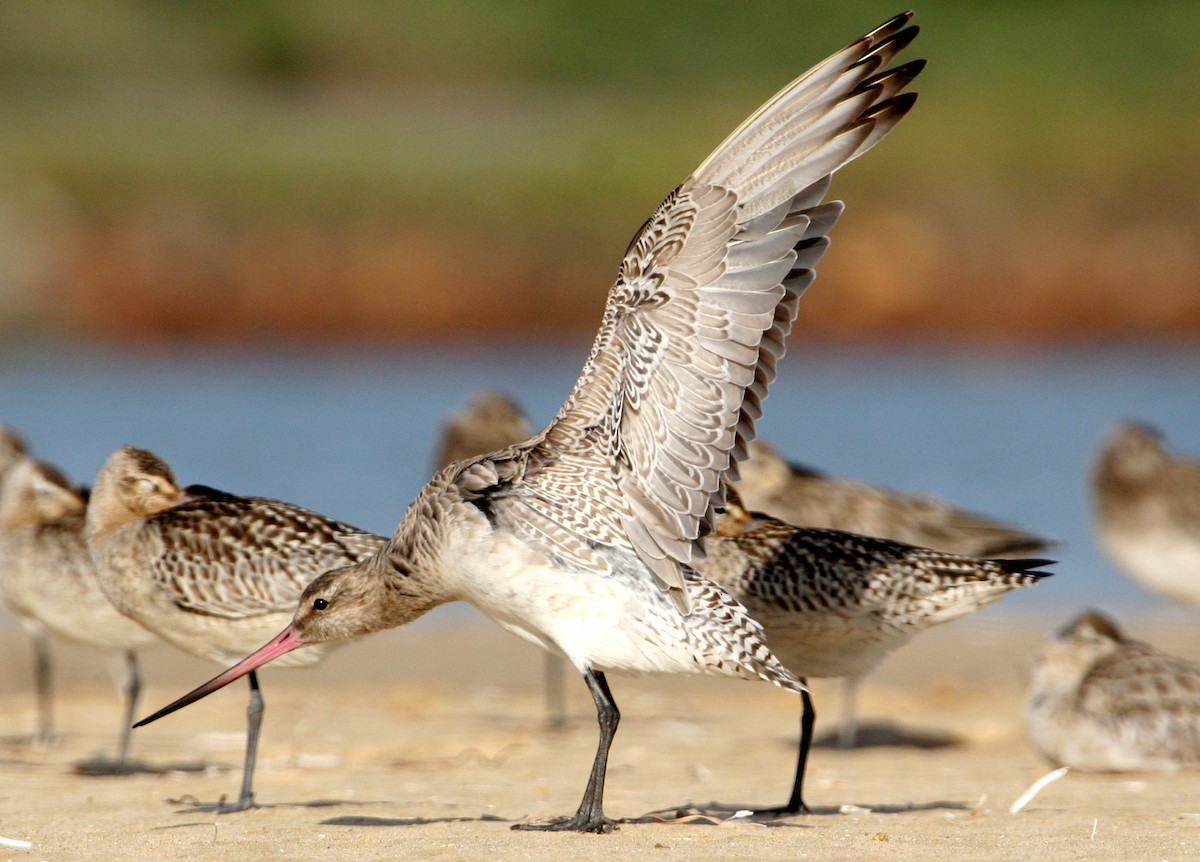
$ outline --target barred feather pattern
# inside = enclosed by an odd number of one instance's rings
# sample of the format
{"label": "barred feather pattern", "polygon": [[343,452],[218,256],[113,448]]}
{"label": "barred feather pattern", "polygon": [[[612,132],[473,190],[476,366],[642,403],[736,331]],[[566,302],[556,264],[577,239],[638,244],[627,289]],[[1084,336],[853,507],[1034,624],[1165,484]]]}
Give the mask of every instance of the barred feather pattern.
{"label": "barred feather pattern", "polygon": [[[88,510],[88,541],[102,589],[118,610],[186,652],[221,663],[230,663],[259,646],[287,624],[306,585],[323,572],[370,558],[387,540],[298,506],[276,500],[227,494],[205,486],[178,487],[168,465],[152,453],[126,447],[114,454],[99,472]],[[285,657],[284,663],[308,664],[321,658],[322,649]],[[137,498],[138,489],[152,485],[159,491],[149,507]]]}
{"label": "barred feather pattern", "polygon": [[1086,611],[1045,643],[1035,660],[1026,707],[1027,731],[1036,748],[1052,763],[1086,771],[1169,771],[1200,768],[1200,665],[1166,653],[1149,644],[1127,638],[1114,621],[1096,611]]}
{"label": "barred feather pattern", "polygon": [[1013,589],[1031,586],[1050,573],[1036,570],[1047,560],[991,560],[958,555],[835,530],[795,527],[772,517],[744,510],[732,497],[709,543],[709,554],[698,570],[737,597],[766,629],[769,644],[789,669],[803,677],[859,676],[925,629],[961,618],[993,603]]}

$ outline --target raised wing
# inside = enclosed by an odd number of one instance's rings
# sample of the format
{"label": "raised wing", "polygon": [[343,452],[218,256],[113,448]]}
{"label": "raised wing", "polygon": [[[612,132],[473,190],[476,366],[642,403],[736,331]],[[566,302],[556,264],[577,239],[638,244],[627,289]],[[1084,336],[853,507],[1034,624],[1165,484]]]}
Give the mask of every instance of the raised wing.
{"label": "raised wing", "polygon": [[841,212],[841,203],[821,204],[832,172],[872,147],[911,108],[916,94],[896,95],[921,71],[923,60],[880,71],[917,33],[906,12],[853,43],[790,84],[749,118],[662,204],[630,245],[607,303],[601,327],[578,384],[531,453],[525,502],[534,512],[544,507],[553,517],[555,498],[566,493],[576,511],[594,513],[598,520],[583,524],[570,544],[617,541],[631,545],[686,612],[681,568],[703,551],[698,539],[711,527],[713,508],[723,500],[724,480],[744,452],[796,312],[796,304],[828,242],[826,234]]}
{"label": "raised wing", "polygon": [[150,569],[168,599],[179,607],[192,612],[231,619],[240,619],[293,611],[304,587],[321,573],[369,558],[386,540],[300,507],[278,501],[229,495],[192,485],[187,491],[205,498],[167,511],[155,518],[164,520],[162,551]]}

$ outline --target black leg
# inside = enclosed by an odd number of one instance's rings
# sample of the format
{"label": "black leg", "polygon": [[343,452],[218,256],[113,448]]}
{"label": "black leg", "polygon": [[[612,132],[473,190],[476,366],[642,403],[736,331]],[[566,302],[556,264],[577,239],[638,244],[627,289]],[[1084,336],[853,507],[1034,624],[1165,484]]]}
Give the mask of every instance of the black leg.
{"label": "black leg", "polygon": [[546,723],[547,728],[553,730],[561,730],[567,726],[567,719],[565,701],[564,671],[565,659],[556,653],[546,652],[544,668],[544,684]]}
{"label": "black leg", "polygon": [[800,724],[800,739],[794,783],[791,795],[786,805],[763,809],[754,809],[754,815],[770,817],[812,813],[803,800],[803,783],[809,751],[811,747],[816,716],[809,691],[805,689],[802,693],[802,712]]}
{"label": "black leg", "polygon": [[607,833],[615,829],[615,823],[604,815],[602,805],[607,761],[610,747],[620,720],[620,714],[603,673],[587,670],[583,675],[596,704],[599,727],[599,744],[586,789],[576,814],[570,818],[564,818],[541,824],[536,823],[516,824],[511,828],[521,830],[554,831],[573,831]]}
{"label": "black leg", "polygon": [[789,801],[781,813],[790,814],[809,813],[810,810],[803,800],[803,783],[809,751],[811,747],[815,722],[815,712],[809,691],[805,690],[802,694],[802,702],[801,731],[796,771],[793,788]]}
{"label": "black leg", "polygon": [[39,628],[29,630],[34,653],[34,677],[37,706],[37,726],[34,738],[35,747],[44,748],[53,742],[55,736],[53,728],[53,688],[51,650],[45,629]]}
{"label": "black leg", "polygon": [[131,651],[126,651],[125,656],[127,671],[127,677],[124,691],[125,697],[125,712],[120,739],[116,767],[118,773],[129,769],[128,754],[132,725],[141,689],[140,675],[136,655]]}

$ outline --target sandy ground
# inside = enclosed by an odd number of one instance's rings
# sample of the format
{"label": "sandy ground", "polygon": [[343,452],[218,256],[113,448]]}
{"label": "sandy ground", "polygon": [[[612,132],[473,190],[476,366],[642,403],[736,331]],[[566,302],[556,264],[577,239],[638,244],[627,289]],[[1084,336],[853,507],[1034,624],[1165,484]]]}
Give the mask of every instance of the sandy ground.
{"label": "sandy ground", "polygon": [[[73,774],[72,763],[112,749],[120,709],[105,659],[80,648],[59,648],[58,742],[46,752],[30,750],[28,735],[33,723],[27,646],[11,628],[0,635],[6,670],[0,682],[0,836],[32,842],[30,850],[0,846],[0,859],[532,859],[684,859],[1177,860],[1200,858],[1200,801],[1196,775],[1070,775],[1049,785],[1018,815],[1009,805],[1049,767],[1027,744],[1022,725],[1023,676],[1031,652],[1051,625],[992,615],[933,631],[891,658],[863,687],[860,712],[868,723],[886,722],[903,737],[928,735],[937,746],[877,745],[850,751],[815,748],[806,796],[818,812],[769,826],[746,823],[626,824],[610,836],[518,833],[506,821],[573,813],[595,748],[594,712],[582,682],[568,679],[573,720],[565,731],[548,731],[542,725],[541,654],[481,620],[434,618],[345,647],[318,670],[263,672],[267,708],[257,789],[260,810],[223,816],[187,811],[189,801],[237,795],[244,730],[245,687],[239,684],[135,734],[135,756],[158,766],[196,759],[211,765],[207,772],[88,779]],[[623,678],[609,678],[623,715],[610,763],[606,811],[623,818],[690,801],[764,805],[784,801],[791,786],[798,700],[764,684],[687,678]],[[215,668],[162,649],[147,655],[143,715],[212,675]],[[1169,630],[1130,625],[1134,633],[1193,658],[1200,652],[1200,633],[1179,623]],[[837,689],[818,680],[813,688],[822,716],[836,715]]]}

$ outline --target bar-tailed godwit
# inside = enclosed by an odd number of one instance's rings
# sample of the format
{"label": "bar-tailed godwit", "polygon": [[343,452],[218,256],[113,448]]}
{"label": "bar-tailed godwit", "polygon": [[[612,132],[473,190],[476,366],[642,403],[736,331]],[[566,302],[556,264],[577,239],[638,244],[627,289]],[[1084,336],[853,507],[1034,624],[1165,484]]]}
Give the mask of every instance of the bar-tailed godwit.
{"label": "bar-tailed godwit", "polygon": [[1026,707],[1027,731],[1036,749],[1054,764],[1087,771],[1165,771],[1200,768],[1200,665],[1162,652],[1149,644],[1126,638],[1114,621],[1094,610],[1080,615],[1045,643],[1034,663]]}
{"label": "bar-tailed godwit", "polygon": [[761,628],[729,594],[691,569],[724,496],[724,476],[744,453],[797,309],[799,293],[810,283],[842,204],[822,202],[833,172],[874,145],[907,113],[916,96],[900,93],[923,67],[919,60],[888,70],[885,66],[916,34],[907,13],[896,17],[798,78],[752,115],[663,202],[631,242],[607,302],[601,327],[579,381],[549,426],[523,443],[453,464],[438,473],[410,506],[386,547],[368,561],[319,576],[305,591],[292,624],[252,656],[150,717],[152,721],[295,649],[401,625],[446,601],[467,600],[505,628],[565,656],[584,677],[596,705],[601,738],[583,798],[574,816],[515,828],[604,832],[613,828],[602,807],[607,756],[619,719],[605,671],[703,673],[763,679],[796,692],[803,688],[766,647]]}
{"label": "bar-tailed godwit", "polygon": [[[100,468],[87,510],[86,534],[102,590],[118,610],[185,652],[228,665],[289,621],[304,588],[321,572],[370,558],[386,540],[291,504],[267,499],[232,495],[197,484],[180,489],[170,468],[152,452],[123,446]],[[254,807],[252,784],[263,705],[257,677],[251,672],[246,759],[238,802],[216,807],[222,813]],[[284,664],[309,665],[322,659],[326,647],[289,656]]]}
{"label": "bar-tailed godwit", "polygon": [[83,644],[122,652],[126,661],[125,709],[117,758],[91,760],[86,767],[90,774],[121,774],[135,769],[128,759],[129,730],[140,688],[136,650],[157,640],[149,631],[116,611],[101,592],[83,536],[86,497],[56,467],[27,458],[14,466],[0,483],[0,598],[21,624],[34,643],[35,687],[38,706],[37,739],[45,744],[53,735],[53,701],[48,634]]}
{"label": "bar-tailed godwit", "polygon": [[[1002,521],[958,507],[928,495],[907,493],[849,478],[834,476],[785,460],[769,445],[758,439],[750,445],[747,458],[739,464],[740,479],[735,486],[748,510],[765,512],[790,524],[844,531],[972,557],[1023,557],[1048,549],[1054,542]],[[842,748],[854,747],[857,737],[857,692],[863,676],[852,675],[843,677],[838,742]]]}
{"label": "bar-tailed godwit", "polygon": [[1094,524],[1101,545],[1124,572],[1146,587],[1162,595],[1200,607],[1200,460],[1172,454],[1163,445],[1162,434],[1147,424],[1124,421],[1115,427],[1101,446],[1093,473]]}
{"label": "bar-tailed godwit", "polygon": [[435,472],[455,461],[465,460],[516,444],[530,438],[535,430],[522,409],[512,397],[493,389],[481,389],[472,394],[467,404],[447,417],[441,428],[434,464]]}
{"label": "bar-tailed godwit", "polygon": [[1052,541],[986,515],[971,512],[928,495],[905,493],[858,480],[828,475],[814,469],[784,460],[770,445],[756,439],[749,448],[747,459],[739,465],[740,479],[735,487],[748,510],[765,512],[790,524],[851,532],[974,557],[1022,557],[1048,548]]}
{"label": "bar-tailed godwit", "polygon": [[[978,558],[1025,556],[1049,547],[1052,542],[989,517],[971,513],[925,495],[907,494],[860,481],[831,476],[785,461],[771,446],[757,439],[749,445],[747,459],[739,464],[740,478],[732,486],[746,510],[762,512],[789,524],[878,537],[915,546]],[[442,467],[453,460],[516,444],[532,426],[512,398],[491,390],[481,390],[445,423],[440,447]],[[546,653],[546,702],[552,728],[565,724],[561,656]],[[852,748],[857,730],[855,707],[857,687],[863,676],[845,676],[839,728],[839,745]],[[702,574],[727,586],[735,571],[727,568],[720,579],[705,569]],[[769,639],[774,642],[771,625],[766,626]],[[779,580],[785,576],[777,570],[771,577]],[[850,660],[842,666],[861,664]],[[796,574],[798,585],[804,576]]]}
{"label": "bar-tailed godwit", "polygon": [[[1043,559],[980,559],[837,530],[793,526],[770,516],[746,511],[732,490],[707,544],[708,554],[698,570],[740,600],[765,629],[772,651],[796,674],[806,678],[862,677],[892,652],[924,630],[964,617],[993,603],[1013,589],[1030,586],[1051,573],[1034,570],[1051,562]],[[806,811],[802,785],[816,717],[809,694],[804,691],[799,751],[792,793],[787,804],[773,810],[786,815]]]}

